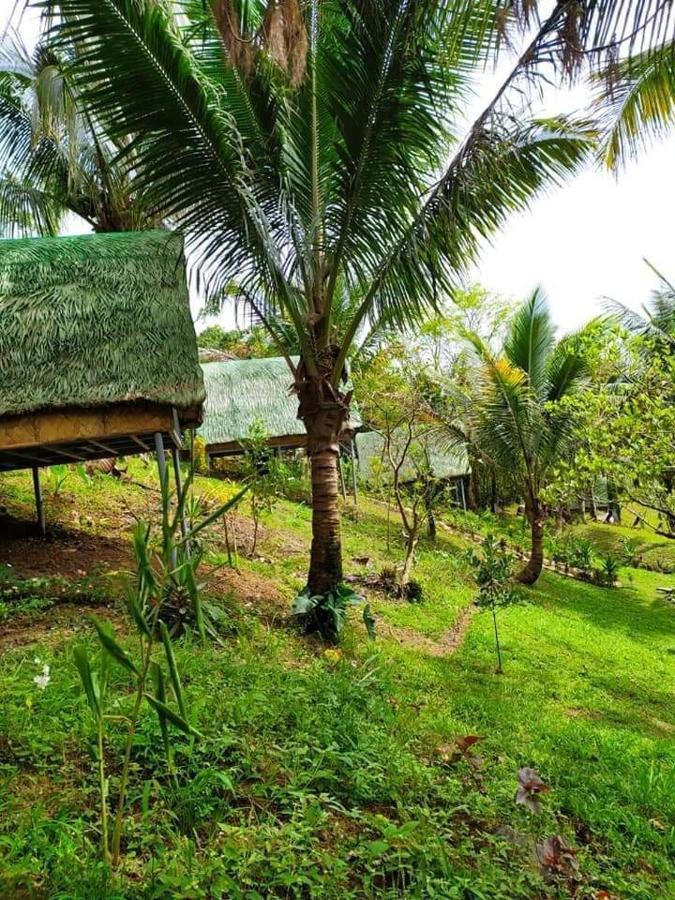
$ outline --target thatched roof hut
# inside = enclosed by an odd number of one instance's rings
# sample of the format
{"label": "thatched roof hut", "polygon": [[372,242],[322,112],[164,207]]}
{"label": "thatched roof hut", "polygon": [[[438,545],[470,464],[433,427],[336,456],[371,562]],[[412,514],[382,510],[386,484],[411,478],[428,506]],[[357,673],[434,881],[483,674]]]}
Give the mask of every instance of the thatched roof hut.
{"label": "thatched roof hut", "polygon": [[0,241],[0,471],[142,452],[153,448],[153,435],[161,434],[175,446],[180,442],[180,429],[199,422],[205,394],[190,309],[181,236],[164,231],[154,231]]}
{"label": "thatched roof hut", "polygon": [[[297,418],[298,400],[292,389],[292,377],[286,359],[280,357],[207,363],[202,365],[207,396],[204,408],[204,421],[198,433],[205,443],[207,455],[215,457],[239,454],[242,450],[242,444],[255,420],[261,421],[269,437],[268,445],[284,449],[306,446],[306,433],[303,422]],[[357,427],[359,423],[354,416],[350,425]],[[295,356],[291,361],[298,363]]]}
{"label": "thatched roof hut", "polygon": [[[422,439],[428,456],[428,463],[432,476],[439,481],[452,481],[464,478],[470,474],[470,467],[466,450],[463,446],[450,447],[442,437],[431,432]],[[361,475],[367,481],[380,480],[386,482],[392,479],[391,469],[385,455],[385,442],[383,436],[375,431],[359,433],[356,437],[356,447]],[[403,466],[401,474],[402,481],[409,481],[415,479],[415,473],[412,465],[406,461]],[[403,444],[406,436],[401,432],[392,436],[394,454],[396,458],[398,446]]]}

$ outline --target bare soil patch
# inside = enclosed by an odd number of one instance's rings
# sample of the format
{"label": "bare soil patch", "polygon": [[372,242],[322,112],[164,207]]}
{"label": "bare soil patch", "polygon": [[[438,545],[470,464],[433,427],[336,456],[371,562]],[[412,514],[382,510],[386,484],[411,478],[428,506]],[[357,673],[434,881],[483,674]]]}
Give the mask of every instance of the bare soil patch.
{"label": "bare soil patch", "polygon": [[0,564],[9,565],[20,575],[27,578],[53,576],[74,577],[83,571],[89,574],[98,572],[103,573],[113,570],[128,569],[131,564],[129,541],[93,535],[84,532],[61,529],[48,535],[47,539],[26,535],[19,522],[18,528],[3,529],[0,525]]}
{"label": "bare soil patch", "polygon": [[475,604],[471,603],[462,610],[452,627],[437,640],[428,637],[410,628],[385,624],[377,627],[381,635],[395,639],[400,644],[419,650],[431,656],[438,657],[449,656],[460,647],[465,637],[472,619],[477,610]]}

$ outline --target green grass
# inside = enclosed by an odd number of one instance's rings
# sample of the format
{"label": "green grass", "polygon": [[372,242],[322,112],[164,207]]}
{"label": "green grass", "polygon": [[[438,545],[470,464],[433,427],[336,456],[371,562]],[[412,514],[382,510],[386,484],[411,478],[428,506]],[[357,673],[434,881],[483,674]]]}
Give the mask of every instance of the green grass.
{"label": "green grass", "polygon": [[608,525],[601,523],[590,523],[576,526],[573,531],[591,541],[602,552],[620,553],[627,542],[634,544],[640,567],[666,573],[675,573],[675,541],[658,535],[653,530],[643,527],[634,528],[625,524]]}
{"label": "green grass", "polygon": [[[675,610],[656,595],[672,578],[643,570],[622,570],[622,589],[605,589],[546,573],[528,602],[500,613],[505,672],[497,677],[490,616],[475,614],[463,645],[450,656],[431,652],[474,596],[461,538],[441,530],[437,544],[422,540],[415,574],[426,591],[424,604],[412,605],[374,594],[370,597],[381,635],[373,644],[355,614],[339,655],[269,617],[266,583],[289,601],[302,585],[311,517],[307,507],[283,501],[265,523],[258,560],[240,559],[241,575],[229,578],[234,590],[256,577],[257,598],[220,597],[231,618],[220,645],[179,641],[177,651],[192,719],[205,736],[193,748],[183,740],[177,758],[181,785],[176,793],[167,780],[156,717],[144,712],[134,758],[131,820],[127,831],[124,870],[111,879],[97,860],[96,769],[90,752],[93,732],[71,657],[78,640],[95,649],[90,629],[61,628],[51,617],[63,601],[55,582],[40,583],[36,596],[50,600],[49,609],[9,608],[7,622],[28,622],[31,643],[7,645],[0,657],[0,897],[109,898],[295,897],[340,898],[490,898],[598,897],[603,889],[618,897],[645,900],[675,896],[672,859],[675,852]],[[152,514],[157,495],[134,486],[96,477],[91,485],[70,477],[58,498],[47,498],[50,521],[123,541],[130,513]],[[374,572],[402,559],[400,528],[393,514],[388,551],[386,508],[364,499],[358,513],[344,518],[344,554],[348,573]],[[560,833],[577,852],[578,883],[544,879],[531,859],[534,844]],[[550,787],[538,817],[515,803],[517,770],[532,765]],[[15,513],[30,514],[30,481],[21,474],[0,481],[0,500]],[[448,759],[453,740],[469,734],[483,738],[474,748],[482,762]],[[107,747],[114,796],[123,731],[113,724]],[[230,483],[198,479],[198,488],[212,505],[234,489]],[[130,706],[127,676],[117,671],[112,688],[122,713]],[[222,532],[214,531],[207,544],[208,563],[225,560]],[[32,594],[18,572],[2,569],[2,589],[17,585],[24,600]],[[44,663],[50,664],[52,682],[41,693],[32,681]],[[155,475],[135,462],[129,474],[152,486]],[[102,602],[106,580],[100,575],[92,600]],[[118,575],[111,577],[110,595],[119,595]],[[73,578],[68,603],[83,585]],[[62,545],[54,542],[55,566]]]}

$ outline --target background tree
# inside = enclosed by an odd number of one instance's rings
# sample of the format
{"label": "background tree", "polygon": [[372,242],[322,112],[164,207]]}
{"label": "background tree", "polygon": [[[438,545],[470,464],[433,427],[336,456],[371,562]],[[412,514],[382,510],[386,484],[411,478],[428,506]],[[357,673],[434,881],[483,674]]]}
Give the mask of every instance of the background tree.
{"label": "background tree", "polygon": [[0,232],[6,236],[58,233],[68,213],[75,214],[95,231],[125,231],[156,227],[161,221],[161,216],[150,208],[149,200],[133,181],[133,173],[118,158],[128,142],[110,137],[92,112],[84,108],[73,73],[78,61],[77,45],[61,40],[57,49],[44,34],[32,52],[26,48],[18,34],[8,31],[0,47]]}
{"label": "background tree", "polygon": [[415,553],[426,518],[430,537],[435,538],[435,510],[443,491],[433,467],[433,440],[438,436],[440,424],[433,410],[432,399],[435,388],[433,380],[414,350],[400,340],[382,346],[366,366],[362,366],[355,380],[355,390],[360,400],[360,412],[364,421],[382,437],[381,459],[389,504],[392,495],[399,513],[405,539],[405,555],[399,583],[401,596],[408,596]]}
{"label": "background tree", "polygon": [[278,463],[273,450],[268,444],[269,436],[262,421],[257,419],[249,427],[245,438],[242,443],[244,449],[243,460],[243,473],[245,481],[249,488],[250,506],[254,529],[250,552],[251,557],[255,556],[261,519],[265,515],[271,513],[279,499],[280,487],[280,479],[278,469]]}
{"label": "background tree", "polygon": [[[660,39],[669,19],[644,1],[624,4],[557,2],[549,18],[535,24],[533,37],[498,91],[461,141],[454,138],[466,108],[466,84],[508,41],[502,40],[518,22],[532,24],[533,4],[436,0],[339,0],[333,3],[287,0],[269,6],[259,0],[46,0],[47,10],[59,17],[57,40],[79,50],[74,83],[90,114],[122,148],[118,159],[133,176],[137,189],[153,198],[153,210],[185,230],[209,295],[224,296],[232,283],[270,331],[288,361],[307,434],[312,473],[313,535],[308,583],[312,593],[323,594],[342,580],[337,462],[352,394],[344,385],[345,365],[356,336],[376,320],[407,326],[435,307],[440,291],[451,292],[484,237],[502,225],[508,213],[523,208],[540,189],[578,169],[589,147],[589,131],[563,119],[536,120],[523,102],[525,89],[556,65],[571,73],[586,53],[638,34],[648,21],[655,41]],[[301,363],[294,366],[284,345],[290,327],[301,350]],[[338,294],[349,299],[338,335],[333,317]]]}
{"label": "background tree", "polygon": [[496,357],[477,334],[471,338],[481,363],[479,405],[476,414],[476,430],[480,437],[480,442],[496,465],[513,479],[524,499],[525,513],[531,527],[531,552],[529,561],[517,577],[522,583],[533,584],[540,575],[543,564],[543,544],[545,511],[541,496],[553,475],[554,465],[565,456],[572,444],[574,421],[573,411],[560,401],[580,388],[586,375],[586,364],[569,337],[556,343],[554,329],[546,299],[540,289],[536,289],[517,312],[509,326],[501,353]]}
{"label": "background tree", "polygon": [[593,346],[586,341],[583,354],[590,363],[591,377],[589,386],[576,396],[565,401],[576,420],[573,455],[558,465],[555,487],[559,493],[580,491],[582,484],[592,484],[602,477],[608,480],[618,501],[647,526],[670,538],[675,538],[675,342],[675,294],[666,279],[660,276],[660,284],[641,314],[613,303],[615,315],[588,333],[594,337]]}

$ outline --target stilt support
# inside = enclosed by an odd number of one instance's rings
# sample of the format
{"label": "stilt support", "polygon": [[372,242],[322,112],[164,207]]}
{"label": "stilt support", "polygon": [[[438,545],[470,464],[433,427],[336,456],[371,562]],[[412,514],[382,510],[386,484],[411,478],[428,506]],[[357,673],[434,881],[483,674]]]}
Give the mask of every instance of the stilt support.
{"label": "stilt support", "polygon": [[[172,455],[174,474],[177,492],[177,503],[184,503],[182,479],[182,475],[180,465],[180,457],[178,448],[174,445],[171,451]],[[188,526],[184,508],[183,508],[180,520],[181,535],[185,539],[188,532]],[[186,550],[188,549],[186,544]]]}
{"label": "stilt support", "polygon": [[[165,493],[168,494],[168,472],[166,460],[166,455],[162,432],[156,432],[154,435],[154,441],[159,475],[162,494],[162,502],[164,502]],[[175,568],[177,564],[177,555],[175,546],[172,551],[171,565]]]}
{"label": "stilt support", "polygon": [[337,462],[341,491],[342,495],[344,501],[346,501],[346,489],[343,469],[342,464],[341,456],[339,453],[338,457]]}
{"label": "stilt support", "polygon": [[357,480],[357,457],[355,451],[355,442],[353,438],[351,439],[349,446],[352,465],[352,483],[355,507],[357,504],[358,499]]}
{"label": "stilt support", "polygon": [[35,465],[32,469],[34,490],[36,506],[37,522],[40,533],[43,538],[46,536],[46,523],[40,479],[39,468]]}

